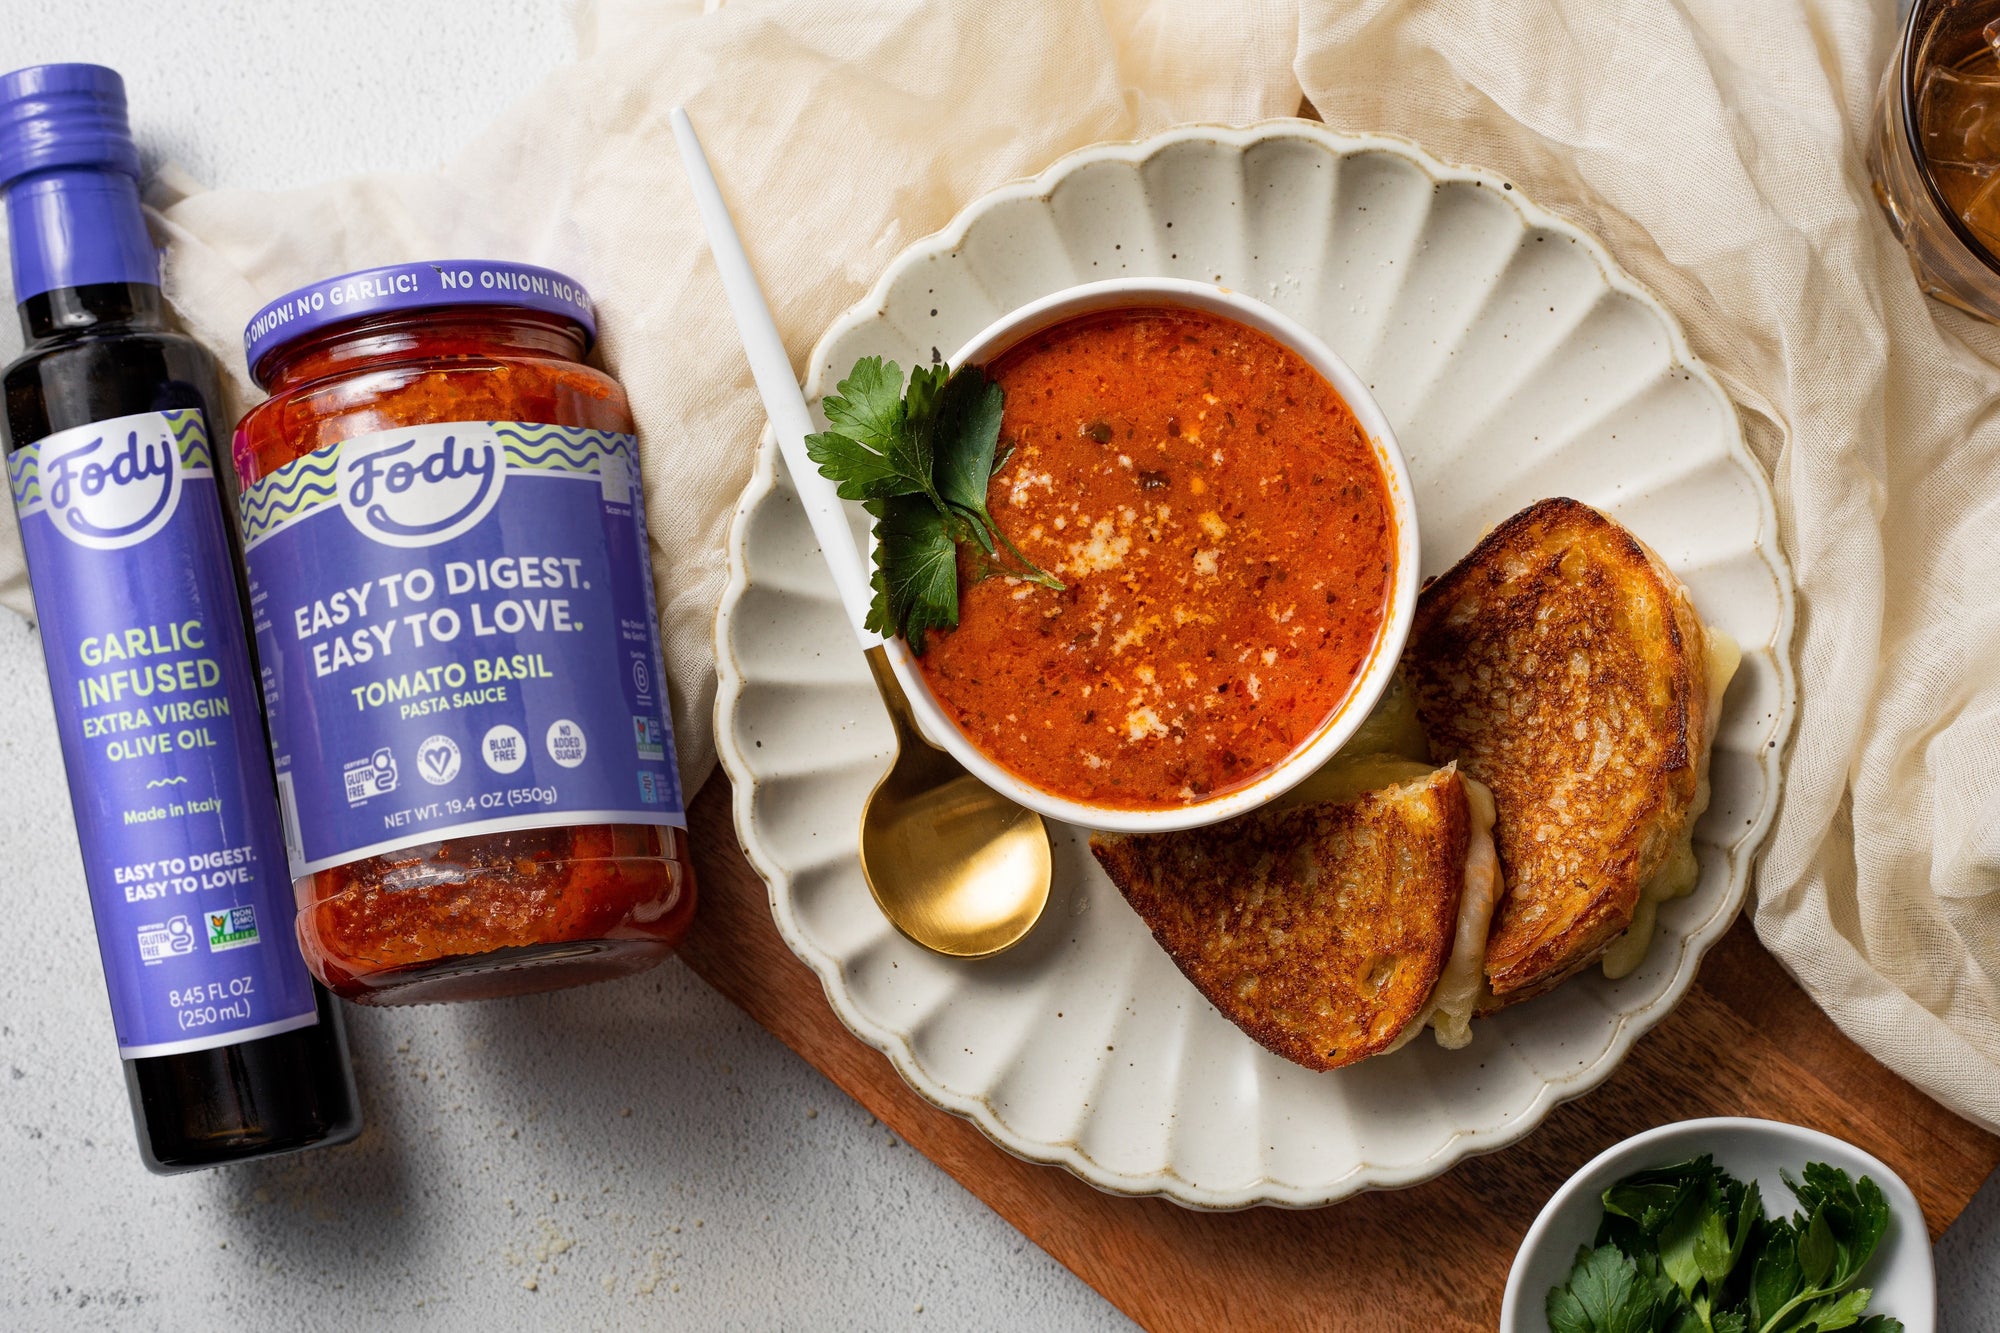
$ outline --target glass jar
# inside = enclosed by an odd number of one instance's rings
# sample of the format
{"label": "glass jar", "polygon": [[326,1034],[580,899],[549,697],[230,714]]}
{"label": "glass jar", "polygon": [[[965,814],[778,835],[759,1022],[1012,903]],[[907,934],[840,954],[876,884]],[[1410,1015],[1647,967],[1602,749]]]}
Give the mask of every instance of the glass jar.
{"label": "glass jar", "polygon": [[1995,0],[1916,0],[1878,96],[1868,154],[1876,196],[1907,251],[1921,286],[1927,293],[1981,319],[2000,323],[2000,21],[2000,3]]}
{"label": "glass jar", "polygon": [[257,645],[304,953],[314,974],[344,998],[378,1004],[464,999],[549,989],[637,972],[662,960],[685,932],[696,901],[669,720],[632,419],[620,386],[584,361],[595,331],[587,294],[562,275],[523,265],[451,261],[374,269],[323,281],[267,305],[245,331],[250,373],[271,395],[239,423],[233,447]]}

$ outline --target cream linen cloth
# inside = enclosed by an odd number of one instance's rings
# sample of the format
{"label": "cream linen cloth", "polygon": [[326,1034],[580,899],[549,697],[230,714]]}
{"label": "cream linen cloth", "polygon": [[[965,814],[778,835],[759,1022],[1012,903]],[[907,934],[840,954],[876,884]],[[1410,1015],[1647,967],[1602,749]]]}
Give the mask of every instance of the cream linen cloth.
{"label": "cream linen cloth", "polygon": [[[454,255],[534,259],[580,276],[599,298],[605,362],[629,390],[640,425],[684,776],[692,790],[713,764],[711,620],[724,579],[726,526],[763,421],[679,172],[665,113],[690,104],[798,362],[834,315],[862,295],[894,254],[993,184],[1038,170],[1069,149],[1190,120],[1245,121],[1293,112],[1302,91],[1334,127],[1398,132],[1443,157],[1505,172],[1533,198],[1603,237],[1623,265],[1665,297],[1738,402],[1753,447],[1771,471],[1800,598],[1800,709],[1783,804],[1755,889],[1759,934],[1844,1029],[1877,1057],[1959,1111],[2000,1130],[2000,416],[1999,336],[1923,300],[1870,197],[1861,144],[1894,23],[1890,0],[1505,0],[1438,3],[927,3],[881,0],[691,6],[621,0],[581,11],[582,59],[544,82],[439,174],[361,179],[283,193],[159,193],[169,293],[184,320],[241,378],[240,327],[259,303],[303,281],[374,263]],[[25,606],[16,553],[0,596]]]}

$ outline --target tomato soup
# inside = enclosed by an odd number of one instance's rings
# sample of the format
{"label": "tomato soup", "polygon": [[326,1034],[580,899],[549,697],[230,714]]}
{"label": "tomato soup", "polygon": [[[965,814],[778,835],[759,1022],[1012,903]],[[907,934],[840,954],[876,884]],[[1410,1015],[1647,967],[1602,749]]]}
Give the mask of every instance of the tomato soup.
{"label": "tomato soup", "polygon": [[1000,446],[1014,452],[992,479],[987,502],[999,526],[1030,559],[1066,584],[1062,591],[980,571],[963,555],[960,627],[932,638],[919,667],[944,710],[982,752],[1029,784],[1073,801],[1122,809],[1162,809],[1204,801],[1256,780],[1313,738],[1340,707],[1365,666],[1390,608],[1398,540],[1387,481],[1369,441],[1338,392],[1298,354],[1263,333],[1204,311],[1154,308],[1084,316],[1036,334],[987,367],[1006,393]]}

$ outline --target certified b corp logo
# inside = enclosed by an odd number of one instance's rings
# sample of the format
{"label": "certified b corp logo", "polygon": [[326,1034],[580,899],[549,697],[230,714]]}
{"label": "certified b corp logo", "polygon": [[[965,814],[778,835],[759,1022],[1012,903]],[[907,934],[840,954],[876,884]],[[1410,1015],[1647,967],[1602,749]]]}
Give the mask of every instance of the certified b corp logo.
{"label": "certified b corp logo", "polygon": [[107,550],[132,546],[156,534],[175,513],[182,488],[179,448],[168,420],[157,414],[145,414],[58,433],[37,445],[37,465],[46,509],[57,528],[67,539],[92,549]]}
{"label": "certified b corp logo", "polygon": [[474,528],[496,505],[507,479],[501,444],[491,431],[473,423],[460,423],[416,426],[349,440],[340,445],[339,498],[344,514],[361,533],[382,544],[409,549],[448,541]]}

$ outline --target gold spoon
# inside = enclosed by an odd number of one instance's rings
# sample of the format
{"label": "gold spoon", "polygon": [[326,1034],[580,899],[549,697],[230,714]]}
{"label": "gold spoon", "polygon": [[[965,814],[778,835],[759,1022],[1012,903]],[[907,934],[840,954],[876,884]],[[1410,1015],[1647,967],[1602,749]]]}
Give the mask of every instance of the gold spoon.
{"label": "gold spoon", "polygon": [[913,942],[948,956],[977,957],[1000,952],[1025,936],[1045,909],[1051,884],[1052,854],[1042,817],[986,786],[922,736],[880,637],[864,626],[872,591],[834,484],[822,476],[804,449],[812,424],[807,404],[711,169],[684,108],[671,113],[674,131],[733,315],[789,473],[891,718],[897,747],[890,771],[871,792],[862,814],[860,852],[864,875],[875,901],[891,923]]}
{"label": "gold spoon", "polygon": [[916,942],[943,954],[973,958],[999,952],[1024,938],[1046,907],[1052,873],[1050,842],[1041,816],[1000,795],[969,774],[955,758],[924,740],[883,645],[868,648],[865,655],[896,732],[897,755],[891,768],[872,791],[862,815],[861,856],[864,874],[877,904],[896,927]]}

